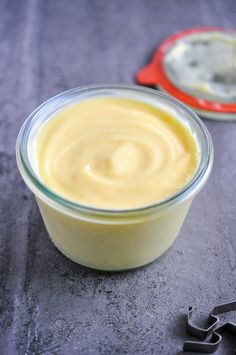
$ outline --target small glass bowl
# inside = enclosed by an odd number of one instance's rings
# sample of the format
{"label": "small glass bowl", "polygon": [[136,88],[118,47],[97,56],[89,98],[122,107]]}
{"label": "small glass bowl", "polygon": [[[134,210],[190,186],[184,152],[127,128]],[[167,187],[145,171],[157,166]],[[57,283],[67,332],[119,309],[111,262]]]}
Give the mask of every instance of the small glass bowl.
{"label": "small glass bowl", "polygon": [[[181,103],[166,94],[149,89],[136,86],[120,85],[95,85],[72,89],[62,93],[50,99],[38,107],[27,119],[20,130],[16,144],[16,155],[19,170],[25,182],[36,198],[41,214],[50,237],[59,250],[69,258],[82,265],[96,269],[114,271],[132,269],[150,263],[166,251],[174,241],[181,227],[193,199],[208,179],[213,163],[213,147],[211,138],[205,126],[194,112]],[[173,115],[184,124],[197,141],[199,150],[199,165],[193,178],[180,190],[166,199],[155,204],[134,209],[122,210],[112,210],[95,208],[70,201],[57,194],[45,186],[36,172],[33,161],[33,143],[41,126],[55,115],[55,113],[68,106],[79,101],[99,97],[111,97],[128,98],[147,103],[167,111]]]}

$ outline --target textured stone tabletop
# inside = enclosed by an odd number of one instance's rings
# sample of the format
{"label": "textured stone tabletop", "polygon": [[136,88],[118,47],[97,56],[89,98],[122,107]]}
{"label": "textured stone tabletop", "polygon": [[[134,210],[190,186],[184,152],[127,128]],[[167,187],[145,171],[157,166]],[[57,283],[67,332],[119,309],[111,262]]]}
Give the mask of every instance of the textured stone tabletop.
{"label": "textured stone tabletop", "polygon": [[[20,177],[16,167],[14,148],[18,130],[29,113],[46,99],[60,92],[84,84],[109,82],[132,83],[135,71],[147,62],[156,46],[166,37],[179,30],[200,26],[235,26],[236,2],[224,0],[162,0],[85,0],[81,1],[37,0],[0,0],[0,355],[31,354],[52,354],[56,355],[95,354],[181,354],[182,342],[188,338],[184,329],[184,319],[188,306],[194,305],[199,320],[204,321],[212,306],[235,298],[236,285],[236,124],[205,121],[215,144],[215,164],[210,180],[195,201],[177,240],[167,253],[149,266],[132,272],[111,274],[93,271],[77,265],[62,255],[49,240],[34,199]],[[227,335],[216,354],[231,354],[236,346],[235,339]]]}

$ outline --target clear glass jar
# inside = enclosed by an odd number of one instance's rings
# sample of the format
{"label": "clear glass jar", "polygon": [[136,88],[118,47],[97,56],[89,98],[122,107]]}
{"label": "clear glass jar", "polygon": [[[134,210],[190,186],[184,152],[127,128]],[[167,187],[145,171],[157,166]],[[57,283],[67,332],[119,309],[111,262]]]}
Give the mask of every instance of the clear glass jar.
{"label": "clear glass jar", "polygon": [[[131,269],[150,263],[166,251],[174,241],[180,229],[193,199],[208,179],[213,164],[213,145],[209,134],[205,126],[194,112],[178,101],[163,93],[150,89],[136,86],[120,85],[96,85],[69,90],[50,99],[37,108],[27,119],[20,130],[16,145],[16,153],[19,170],[25,182],[35,196],[49,235],[59,250],[72,260],[80,264],[96,269],[113,271]],[[112,210],[98,209],[72,202],[55,193],[45,186],[37,174],[34,165],[32,143],[35,139],[39,128],[58,111],[78,101],[102,96],[111,97],[131,98],[151,105],[160,107],[173,115],[185,125],[198,142],[199,152],[199,166],[191,181],[175,194],[165,200],[150,206],[130,210]]]}

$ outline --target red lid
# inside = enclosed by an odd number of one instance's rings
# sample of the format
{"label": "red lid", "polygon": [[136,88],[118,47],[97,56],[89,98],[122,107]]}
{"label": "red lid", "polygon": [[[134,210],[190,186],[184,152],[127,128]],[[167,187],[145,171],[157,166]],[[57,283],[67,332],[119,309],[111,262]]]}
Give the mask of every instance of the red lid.
{"label": "red lid", "polygon": [[199,28],[185,30],[181,32],[175,34],[166,39],[155,52],[153,57],[150,63],[139,71],[136,75],[136,80],[139,84],[143,85],[147,85],[151,86],[156,85],[162,89],[176,98],[189,105],[194,109],[197,109],[205,111],[209,111],[217,113],[224,113],[229,114],[236,113],[236,103],[219,102],[215,101],[211,101],[201,98],[194,96],[182,90],[173,83],[167,75],[164,65],[164,59],[168,51],[172,45],[176,43],[176,41],[195,33],[195,34],[204,32],[208,33],[212,31],[217,32],[225,33],[227,32],[232,33],[236,33],[233,30],[215,27],[212,28],[205,27]]}

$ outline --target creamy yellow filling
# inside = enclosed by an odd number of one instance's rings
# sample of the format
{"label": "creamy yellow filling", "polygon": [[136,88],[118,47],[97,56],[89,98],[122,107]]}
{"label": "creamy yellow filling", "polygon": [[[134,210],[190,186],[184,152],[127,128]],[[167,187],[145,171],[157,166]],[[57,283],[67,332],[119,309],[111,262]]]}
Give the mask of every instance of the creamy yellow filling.
{"label": "creamy yellow filling", "polygon": [[100,208],[118,209],[135,208],[152,204],[165,199],[179,190],[193,177],[198,165],[198,148],[196,140],[187,128],[172,115],[159,108],[131,99],[105,97],[86,100],[72,105],[62,110],[50,119],[39,131],[36,143],[36,158],[39,176],[48,188],[68,199],[82,204]]}

